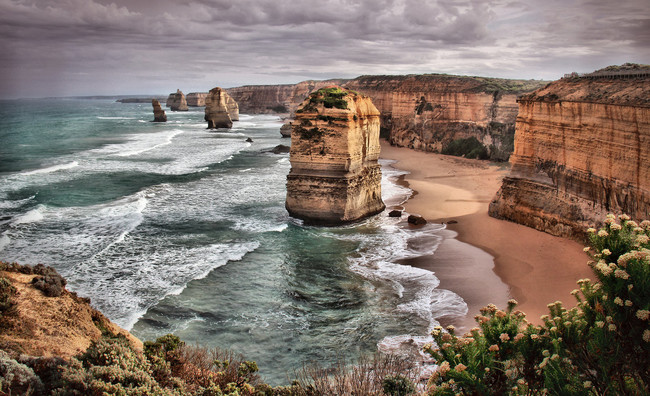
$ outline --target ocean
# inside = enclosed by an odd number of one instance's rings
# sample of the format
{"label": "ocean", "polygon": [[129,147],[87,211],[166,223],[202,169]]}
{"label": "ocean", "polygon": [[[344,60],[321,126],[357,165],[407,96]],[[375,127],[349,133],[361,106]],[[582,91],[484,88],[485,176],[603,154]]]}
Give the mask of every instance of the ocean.
{"label": "ocean", "polygon": [[[457,294],[438,288],[439,281],[432,272],[401,264],[401,260],[435,253],[444,225],[430,224],[418,229],[409,228],[404,218],[389,218],[385,212],[354,224],[338,227],[310,227],[288,216],[284,207],[286,176],[290,170],[289,154],[274,154],[268,151],[278,145],[291,143],[278,133],[282,122],[276,115],[243,115],[231,130],[206,131],[202,107],[185,112],[167,112],[168,123],[154,123],[151,104],[124,104],[104,99],[42,99],[1,102],[0,112],[0,260],[28,264],[42,263],[55,267],[68,281],[68,289],[90,298],[94,307],[144,341],[173,332],[188,344],[229,349],[257,362],[264,379],[273,384],[285,384],[293,371],[313,362],[326,366],[340,359],[353,360],[376,351],[411,354],[418,359],[417,348],[429,339],[428,334],[440,316],[465,316],[468,307]],[[402,173],[382,159],[382,196],[388,207],[402,205],[412,191],[395,183]]]}

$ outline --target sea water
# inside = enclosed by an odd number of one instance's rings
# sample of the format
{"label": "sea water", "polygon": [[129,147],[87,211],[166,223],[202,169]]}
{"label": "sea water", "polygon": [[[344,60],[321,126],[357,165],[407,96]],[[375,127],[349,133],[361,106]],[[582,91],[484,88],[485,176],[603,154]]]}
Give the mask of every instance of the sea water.
{"label": "sea water", "polygon": [[[0,115],[0,260],[54,266],[68,281],[68,288],[87,298],[110,319],[146,341],[172,332],[189,344],[230,349],[258,362],[264,379],[274,384],[285,384],[293,371],[313,362],[326,366],[340,359],[352,360],[378,350],[388,353],[416,354],[440,316],[464,315],[468,307],[458,295],[438,288],[439,281],[433,273],[398,263],[405,258],[434,254],[440,240],[441,225],[431,224],[414,230],[401,218],[389,218],[385,212],[354,224],[338,227],[309,227],[290,217],[284,208],[286,176],[290,170],[289,155],[268,152],[277,145],[290,143],[278,133],[282,122],[276,115],[242,115],[231,130],[206,130],[201,107],[185,112],[168,112],[168,123],[154,123],[151,104],[123,104],[101,99],[49,99],[2,102]],[[394,183],[401,173],[382,160],[382,197],[388,206],[403,204],[412,191]]]}

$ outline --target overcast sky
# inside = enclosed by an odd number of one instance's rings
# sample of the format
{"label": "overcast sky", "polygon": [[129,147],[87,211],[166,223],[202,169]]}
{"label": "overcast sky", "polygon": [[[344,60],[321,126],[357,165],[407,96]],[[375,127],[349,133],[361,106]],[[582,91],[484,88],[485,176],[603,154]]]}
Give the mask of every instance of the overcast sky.
{"label": "overcast sky", "polygon": [[349,78],[364,74],[442,73],[528,79],[556,79],[571,71],[587,72],[609,65],[627,62],[650,63],[650,0],[554,0],[504,1],[471,0],[159,0],[0,0],[0,98],[109,94],[166,94],[179,88],[185,92],[206,91],[215,86],[229,87],[247,84],[293,83],[308,79]]}

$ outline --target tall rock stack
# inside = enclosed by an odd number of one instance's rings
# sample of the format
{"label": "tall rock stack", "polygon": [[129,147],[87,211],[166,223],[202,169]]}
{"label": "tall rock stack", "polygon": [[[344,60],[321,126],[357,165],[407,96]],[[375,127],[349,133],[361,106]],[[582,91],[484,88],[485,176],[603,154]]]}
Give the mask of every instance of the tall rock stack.
{"label": "tall rock stack", "polygon": [[512,169],[490,206],[489,213],[494,217],[506,219],[556,235],[581,239],[587,227],[598,224],[608,213],[625,213],[637,220],[650,219],[650,68],[637,65],[625,65],[606,69],[582,76],[568,76],[519,99],[519,114],[517,118],[514,153],[511,158]]}
{"label": "tall rock stack", "polygon": [[381,171],[378,159],[380,151],[379,138],[379,112],[370,99],[353,91],[344,90],[339,87],[327,87],[310,94],[296,110],[296,121],[292,125],[290,158],[291,170],[287,178],[287,189],[286,208],[291,216],[316,224],[335,225],[360,219],[381,212],[385,207],[381,197]]}
{"label": "tall rock stack", "polygon": [[182,91],[178,90],[176,91],[178,92],[170,94],[167,100],[166,105],[168,107],[173,111],[189,111],[187,103],[186,98]]}
{"label": "tall rock stack", "polygon": [[[223,128],[231,128],[233,120],[229,112],[229,108],[228,103],[229,99],[234,102],[224,90],[219,87],[214,87],[209,93],[205,100],[206,107],[205,108],[205,115],[204,119],[208,122],[208,129]],[[236,114],[236,119],[239,119],[238,110]],[[229,107],[233,107],[232,102]],[[234,107],[238,104],[234,103]]]}
{"label": "tall rock stack", "polygon": [[222,90],[224,97],[225,95],[225,100],[226,108],[230,117],[232,121],[239,121],[239,107],[237,102],[224,90]]}
{"label": "tall rock stack", "polygon": [[154,118],[153,122],[165,122],[167,121],[167,117],[158,100],[154,99],[152,99],[152,104],[153,108]]}

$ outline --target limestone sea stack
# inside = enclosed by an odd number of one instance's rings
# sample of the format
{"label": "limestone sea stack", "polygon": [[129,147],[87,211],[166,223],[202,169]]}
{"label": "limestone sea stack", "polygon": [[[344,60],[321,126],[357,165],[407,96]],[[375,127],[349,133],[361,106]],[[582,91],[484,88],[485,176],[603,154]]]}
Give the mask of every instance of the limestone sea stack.
{"label": "limestone sea stack", "polygon": [[167,121],[167,117],[158,100],[152,98],[152,102],[154,118],[153,122],[165,122]]}
{"label": "limestone sea stack", "polygon": [[489,213],[494,217],[506,219],[556,235],[583,239],[586,228],[597,224],[607,213],[626,214],[637,220],[650,219],[650,66],[628,65],[610,67],[585,75],[571,74],[519,99],[519,112],[517,116],[514,152],[511,157],[512,169],[490,206]]}
{"label": "limestone sea stack", "polygon": [[230,117],[232,121],[239,121],[239,107],[237,102],[224,90],[222,90],[223,93],[225,97],[225,100],[226,108]]}
{"label": "limestone sea stack", "polygon": [[182,91],[178,90],[176,91],[178,92],[170,94],[167,100],[166,106],[169,107],[173,111],[189,111],[187,103],[186,98]]}
{"label": "limestone sea stack", "polygon": [[292,124],[290,158],[291,169],[287,179],[287,189],[286,208],[290,215],[312,224],[335,225],[360,219],[381,212],[385,207],[381,197],[381,171],[378,159],[380,151],[379,138],[379,112],[369,97],[336,86],[321,89],[309,95],[296,110],[296,119]]}
{"label": "limestone sea stack", "polygon": [[208,129],[225,128],[232,128],[232,119],[228,110],[228,95],[224,90],[219,87],[214,87],[209,93],[205,100],[206,107],[205,108],[205,115],[204,119],[208,122]]}

